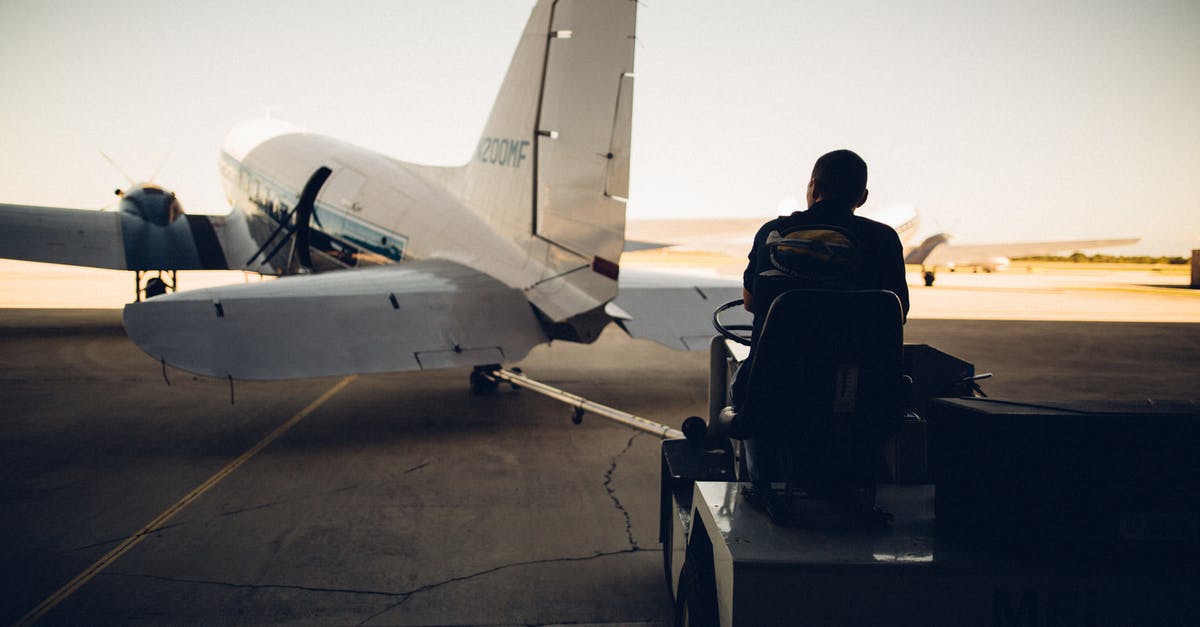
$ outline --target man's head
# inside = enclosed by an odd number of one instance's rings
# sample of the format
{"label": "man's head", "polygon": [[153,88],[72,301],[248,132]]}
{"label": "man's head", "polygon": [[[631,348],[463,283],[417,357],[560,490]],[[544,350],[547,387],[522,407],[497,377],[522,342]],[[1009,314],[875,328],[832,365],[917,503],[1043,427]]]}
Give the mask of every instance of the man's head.
{"label": "man's head", "polygon": [[848,206],[853,210],[865,204],[868,194],[866,187],[867,181],[867,167],[862,158],[852,151],[843,149],[827,153],[816,160],[808,187],[807,200],[810,207],[817,201],[827,201]]}

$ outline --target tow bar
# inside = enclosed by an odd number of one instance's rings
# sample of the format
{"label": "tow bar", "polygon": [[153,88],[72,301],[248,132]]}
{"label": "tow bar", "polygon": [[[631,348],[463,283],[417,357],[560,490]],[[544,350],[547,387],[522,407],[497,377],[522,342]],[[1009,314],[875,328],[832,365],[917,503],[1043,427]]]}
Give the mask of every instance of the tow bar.
{"label": "tow bar", "polygon": [[576,424],[581,424],[585,412],[590,413],[642,431],[656,435],[664,439],[677,439],[685,437],[681,431],[660,423],[591,401],[580,396],[535,380],[515,371],[497,367],[480,373],[485,377],[497,383],[506,382],[516,387],[526,389],[558,401],[574,408],[571,419]]}

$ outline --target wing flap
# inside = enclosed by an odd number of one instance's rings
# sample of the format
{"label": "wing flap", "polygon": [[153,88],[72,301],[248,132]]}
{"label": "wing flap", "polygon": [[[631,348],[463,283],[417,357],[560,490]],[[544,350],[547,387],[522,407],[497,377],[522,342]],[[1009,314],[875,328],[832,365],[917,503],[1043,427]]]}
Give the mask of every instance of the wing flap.
{"label": "wing flap", "polygon": [[448,261],[428,260],[389,266],[283,278],[267,282],[182,292],[127,305],[123,316],[127,333],[146,353],[173,366],[196,373],[224,378],[263,380],[454,367],[521,360],[533,346],[547,339],[529,304],[519,290],[505,286],[489,276]]}

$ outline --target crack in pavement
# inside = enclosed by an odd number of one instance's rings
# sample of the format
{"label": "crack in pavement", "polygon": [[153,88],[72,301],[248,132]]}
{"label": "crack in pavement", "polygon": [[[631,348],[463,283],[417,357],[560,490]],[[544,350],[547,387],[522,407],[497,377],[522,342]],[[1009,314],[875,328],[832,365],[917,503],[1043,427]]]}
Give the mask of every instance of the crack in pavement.
{"label": "crack in pavement", "polygon": [[639,436],[644,434],[641,432],[635,432],[629,439],[625,446],[617,455],[612,458],[609,469],[605,472],[603,485],[605,489],[617,510],[621,512],[624,518],[627,540],[632,551],[637,551],[641,549],[633,535],[631,518],[629,513],[616,495],[616,489],[612,487],[613,475],[615,471],[619,460],[624,454],[630,450],[634,441]]}
{"label": "crack in pavement", "polygon": [[119,577],[147,579],[175,583],[216,586],[237,589],[263,590],[272,589],[325,593],[383,596],[400,599],[357,624],[363,625],[386,613],[398,608],[415,595],[454,583],[462,582],[512,568],[532,565],[589,561],[594,559],[648,550],[632,548],[603,552],[596,552],[591,555],[541,559],[507,563],[464,575],[460,575],[405,591],[395,591],[328,587],[265,583],[254,584],[198,579],[178,578],[149,574],[114,571],[99,573],[98,577]]}
{"label": "crack in pavement", "polygon": [[[130,536],[126,535],[115,538],[98,541],[90,544],[66,549],[59,551],[54,555],[58,556],[65,555],[70,553],[111,545],[115,545],[125,540]],[[147,535],[159,533],[186,524],[182,522],[177,522],[158,527],[148,532]]]}
{"label": "crack in pavement", "polygon": [[404,471],[403,474],[408,474],[414,472],[430,465],[431,461],[425,461]]}
{"label": "crack in pavement", "polygon": [[665,625],[664,622],[651,619],[638,619],[630,621],[610,622],[597,622],[592,620],[585,619],[576,621],[530,622],[440,622],[435,625],[420,625],[411,627],[548,627],[562,625],[652,625],[658,626]]}
{"label": "crack in pavement", "polygon": [[356,489],[362,484],[360,483],[355,483],[317,493],[299,495],[274,501],[253,505],[238,509],[220,512],[215,516],[223,517],[241,514],[274,507],[278,505],[287,504],[307,500],[324,497]]}
{"label": "crack in pavement", "polygon": [[[353,490],[359,487],[362,483],[355,483],[317,493],[301,495],[237,509],[225,511],[215,514],[216,517],[224,517],[237,515],[274,507],[279,505],[292,503],[317,498],[322,498],[330,495]],[[55,555],[62,555],[118,543],[128,538],[128,536],[120,536],[58,551]],[[147,534],[154,534],[178,527],[192,524],[192,521],[180,521],[160,526],[150,530]],[[429,464],[429,461],[408,472]]]}
{"label": "crack in pavement", "polygon": [[[262,590],[271,589],[326,593],[382,596],[397,600],[358,623],[360,627],[373,621],[377,618],[401,607],[415,595],[455,583],[466,581],[512,568],[544,564],[587,561],[610,556],[635,553],[641,551],[657,551],[661,549],[642,549],[634,538],[630,514],[617,496],[613,484],[614,474],[620,460],[632,447],[637,437],[644,434],[638,432],[631,435],[623,448],[611,460],[610,466],[604,474],[603,486],[616,509],[622,513],[629,548],[604,552],[595,552],[590,555],[539,559],[507,563],[464,575],[457,576],[404,591],[393,591],[264,583],[254,584],[197,579],[177,578],[140,573],[110,572],[99,575],[148,579],[176,583],[217,586],[238,589]],[[219,514],[223,516],[272,506],[278,503],[268,503],[258,506]],[[405,474],[424,468],[431,463],[427,461],[406,470]]]}
{"label": "crack in pavement", "polygon": [[148,579],[173,583],[180,583],[215,586],[239,589],[270,589],[293,590],[312,592],[350,594],[386,596],[391,597],[403,597],[410,593],[400,592],[345,588],[335,588],[289,584],[251,584],[198,579],[179,578],[140,573],[132,573],[115,571],[98,574],[102,577],[107,576]]}
{"label": "crack in pavement", "polygon": [[416,588],[408,592],[406,596],[393,604],[357,623],[356,627],[362,627],[376,618],[391,611],[399,608],[414,595],[453,583],[469,580],[510,568],[530,565],[587,561],[598,558],[637,552],[636,548],[603,552],[597,552],[589,556],[584,556],[560,558],[550,558],[510,563],[498,566],[466,575],[451,578]]}

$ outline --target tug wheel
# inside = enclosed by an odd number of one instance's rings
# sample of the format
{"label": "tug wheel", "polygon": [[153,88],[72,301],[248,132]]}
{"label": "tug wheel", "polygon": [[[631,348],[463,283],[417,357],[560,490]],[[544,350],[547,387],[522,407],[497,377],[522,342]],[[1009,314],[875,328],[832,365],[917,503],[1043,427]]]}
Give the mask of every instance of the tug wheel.
{"label": "tug wheel", "polygon": [[[711,546],[705,537],[699,538],[693,533],[693,541],[689,543],[681,572],[675,607],[674,627],[719,627],[719,607],[717,596],[714,566],[712,562]],[[703,525],[699,524],[697,531],[704,535]]]}

